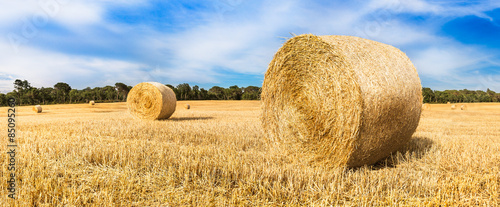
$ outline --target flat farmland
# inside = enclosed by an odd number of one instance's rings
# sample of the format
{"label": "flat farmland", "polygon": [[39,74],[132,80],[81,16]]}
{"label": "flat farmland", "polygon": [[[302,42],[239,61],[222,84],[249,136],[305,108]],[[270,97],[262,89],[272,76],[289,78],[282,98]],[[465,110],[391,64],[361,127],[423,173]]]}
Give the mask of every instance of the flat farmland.
{"label": "flat farmland", "polygon": [[[467,110],[460,110],[460,104],[453,111],[449,104],[431,104],[430,109],[424,110],[418,127],[409,144],[398,152],[374,165],[351,169],[330,169],[310,166],[298,157],[286,154],[272,147],[262,133],[260,118],[260,101],[178,101],[175,114],[170,119],[155,121],[138,120],[127,113],[126,103],[97,103],[93,106],[86,104],[56,105],[42,105],[43,111],[37,114],[28,106],[17,107],[16,120],[17,143],[16,166],[16,200],[8,199],[7,181],[9,177],[7,153],[0,153],[1,176],[0,194],[0,206],[14,205],[21,206],[254,206],[304,205],[309,206],[342,205],[365,206],[378,205],[484,205],[489,206],[500,205],[500,103],[467,104]],[[1,122],[4,133],[0,142],[2,151],[7,152],[7,107],[2,107]],[[190,104],[191,109],[185,109],[184,104]]]}

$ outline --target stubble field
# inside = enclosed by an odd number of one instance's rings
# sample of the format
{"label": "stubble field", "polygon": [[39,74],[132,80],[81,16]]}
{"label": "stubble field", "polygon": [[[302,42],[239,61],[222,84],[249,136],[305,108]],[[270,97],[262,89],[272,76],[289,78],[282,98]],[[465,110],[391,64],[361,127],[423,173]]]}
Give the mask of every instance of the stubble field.
{"label": "stubble field", "polygon": [[[175,206],[183,205],[202,206],[228,206],[243,205],[252,206],[301,205],[314,206],[337,205],[369,206],[376,205],[484,205],[489,206],[500,205],[500,104],[468,104],[468,110],[451,110],[448,104],[431,104],[431,109],[423,111],[419,126],[410,143],[406,148],[375,165],[352,169],[331,169],[312,167],[301,161],[300,157],[288,156],[268,144],[262,133],[260,121],[260,101],[179,101],[172,119],[157,121],[145,121],[132,118],[127,112],[125,103],[98,103],[93,107],[86,104],[42,106],[44,111],[37,115],[29,107],[18,107],[16,119],[18,140],[16,163],[17,171],[16,201],[7,197],[8,153],[0,153],[1,173],[0,206],[11,204],[22,206]],[[1,122],[4,133],[0,142],[2,152],[6,152],[7,140],[7,108],[2,106]],[[182,108],[187,102],[191,105],[190,111]]]}

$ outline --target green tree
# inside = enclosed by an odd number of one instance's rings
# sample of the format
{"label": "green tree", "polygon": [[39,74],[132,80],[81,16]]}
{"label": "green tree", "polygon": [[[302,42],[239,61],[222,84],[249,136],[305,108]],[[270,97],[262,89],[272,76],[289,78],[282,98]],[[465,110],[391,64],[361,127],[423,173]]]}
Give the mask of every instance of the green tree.
{"label": "green tree", "polygon": [[16,79],[14,82],[14,88],[15,88],[14,92],[15,92],[18,103],[21,105],[22,105],[24,101],[25,104],[28,100],[28,98],[24,95],[32,88],[30,83],[26,80],[22,81],[20,79]]}
{"label": "green tree", "polygon": [[6,94],[0,93],[0,106],[6,106],[8,101],[7,98]]}
{"label": "green tree", "polygon": [[493,91],[488,88],[487,88],[486,92],[490,98],[490,102],[497,102],[498,100],[496,99],[496,95],[495,91]]}
{"label": "green tree", "polygon": [[492,100],[492,98],[489,93],[483,91],[477,90],[476,93],[477,98],[479,101],[480,102],[491,102]]}
{"label": "green tree", "polygon": [[[13,91],[12,92],[8,92],[6,95],[6,96],[7,102],[9,98],[16,98],[17,97],[17,93]],[[16,100],[16,104],[19,104],[18,100]]]}
{"label": "green tree", "polygon": [[59,82],[55,84],[54,87],[55,90],[58,103],[65,103],[69,96],[69,92],[71,91],[71,86],[70,88],[69,84],[63,82]]}
{"label": "green tree", "polygon": [[73,101],[76,102],[79,100],[79,94],[78,90],[74,89],[72,89],[69,93],[69,102],[72,103]]}
{"label": "green tree", "polygon": [[220,100],[224,99],[224,88],[218,86],[214,86],[208,90],[208,95],[209,93],[210,99],[212,99]]}
{"label": "green tree", "polygon": [[491,97],[491,102],[499,102],[500,100],[499,98],[498,100],[497,93],[494,92],[496,91],[493,91],[488,88],[487,89],[486,93]]}
{"label": "green tree", "polygon": [[54,93],[54,89],[49,87],[50,88],[45,88],[43,87],[39,89],[39,93],[40,103],[45,104],[52,103],[54,101],[54,97],[51,95]]}
{"label": "green tree", "polygon": [[210,99],[209,96],[208,91],[203,88],[201,88],[200,91],[200,96],[201,98],[199,99],[203,100],[207,100]]}
{"label": "green tree", "polygon": [[260,99],[260,88],[256,86],[249,86],[245,88],[243,88],[243,92],[242,99],[245,100],[256,100]]}
{"label": "green tree", "polygon": [[191,99],[198,100],[200,100],[201,99],[199,86],[196,85],[192,87],[191,94]]}
{"label": "green tree", "polygon": [[424,103],[429,103],[433,101],[434,99],[435,101],[435,95],[433,91],[429,88],[424,87],[422,90],[423,100]]}
{"label": "green tree", "polygon": [[102,91],[104,95],[104,100],[112,102],[114,99],[115,101],[115,97],[117,97],[117,92],[115,88],[116,87],[110,86],[104,86],[106,87],[102,88]]}
{"label": "green tree", "polygon": [[35,87],[32,87],[26,91],[24,96],[26,101],[26,103],[31,104],[31,105],[40,103],[39,96],[39,89]]}
{"label": "green tree", "polygon": [[191,88],[188,83],[182,83],[177,86],[177,90],[178,90],[180,96],[180,100],[187,100],[191,97],[189,97],[191,90]]}
{"label": "green tree", "polygon": [[243,93],[241,88],[240,88],[236,85],[230,87],[224,91],[226,91],[226,99],[229,100],[241,100],[241,97]]}
{"label": "green tree", "polygon": [[125,101],[127,96],[129,92],[129,89],[127,85],[123,83],[117,82],[115,85],[115,87],[117,91],[117,100]]}

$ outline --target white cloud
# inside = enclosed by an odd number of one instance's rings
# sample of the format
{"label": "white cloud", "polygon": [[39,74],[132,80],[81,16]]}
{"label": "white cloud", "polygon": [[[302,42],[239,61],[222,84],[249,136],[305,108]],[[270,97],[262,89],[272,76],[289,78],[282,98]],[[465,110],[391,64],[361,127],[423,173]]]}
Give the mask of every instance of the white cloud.
{"label": "white cloud", "polygon": [[10,1],[2,2],[2,7],[0,7],[0,25],[13,24],[17,24],[21,21],[26,20],[38,27],[43,27],[50,21],[55,21],[63,24],[66,26],[74,26],[84,24],[90,24],[99,22],[102,15],[103,8],[96,4],[89,3],[86,1],[74,1],[52,0],[29,0],[27,1]]}
{"label": "white cloud", "polygon": [[[29,44],[23,44],[17,55],[9,44],[0,40],[0,54],[7,54],[0,57],[0,90],[12,90],[12,80],[4,80],[8,77],[27,79],[36,86],[51,86],[60,81],[69,82],[72,87],[99,86],[121,82],[131,85],[144,81],[156,81],[175,84],[184,82],[193,83],[218,83],[223,82],[221,69],[236,73],[254,75],[263,74],[274,54],[284,41],[281,37],[290,37],[290,32],[298,34],[309,33],[320,35],[335,34],[354,35],[376,40],[399,47],[408,54],[422,75],[436,78],[442,82],[448,84],[454,81],[460,81],[469,85],[490,85],[500,92],[500,88],[494,81],[495,75],[485,76],[480,73],[472,77],[462,75],[480,67],[494,65],[500,57],[486,56],[488,52],[474,46],[463,45],[451,39],[439,36],[437,32],[444,20],[467,15],[474,15],[489,19],[485,12],[500,7],[499,1],[483,1],[479,4],[465,7],[452,2],[415,0],[373,0],[368,3],[350,2],[326,7],[317,3],[303,0],[249,1],[229,1],[221,6],[221,1],[214,3],[214,10],[203,10],[201,14],[196,14],[196,20],[187,19],[185,23],[186,27],[166,28],[167,32],[162,32],[151,26],[143,25],[124,25],[108,23],[104,16],[109,9],[119,7],[137,7],[148,5],[148,1],[111,1],[82,1],[42,0],[41,2],[59,2],[59,10],[54,7],[41,8],[36,0],[25,3],[9,1],[6,7],[0,8],[0,26],[16,24],[23,18],[30,20],[40,12],[45,12],[48,16],[52,10],[51,20],[58,23],[78,34],[105,44],[111,44],[109,40],[92,33],[88,28],[98,26],[118,35],[137,36],[130,44],[143,53],[143,57],[136,57],[132,60],[105,58],[97,56],[80,56],[55,52],[33,47]],[[439,17],[418,25],[407,22],[397,17],[400,12],[426,15]],[[15,33],[22,35],[22,31],[18,28]],[[190,15],[185,11],[180,11],[184,15]]]}
{"label": "white cloud", "polygon": [[80,2],[74,1],[60,6],[60,11],[54,13],[55,22],[56,21],[64,25],[64,26],[73,28],[84,25],[95,24],[101,22],[104,11],[103,12],[104,8],[99,5],[94,4],[90,4],[86,2]]}
{"label": "white cloud", "polygon": [[437,47],[433,47],[423,50],[419,51],[416,55],[414,59],[415,64],[421,73],[428,75],[437,76],[445,76],[455,72],[460,72],[464,70],[470,70],[475,69],[480,66],[478,65],[485,61],[486,57],[476,50],[472,48],[468,48],[464,46],[460,48],[455,47],[451,46],[446,46],[438,45]]}
{"label": "white cloud", "polygon": [[131,84],[141,79],[140,77],[148,77],[148,72],[141,70],[147,66],[137,63],[117,60],[91,57],[75,56],[51,52],[25,47],[17,53],[13,53],[11,47],[4,42],[0,42],[0,53],[5,55],[0,56],[0,77],[0,92],[12,91],[13,87],[13,83],[15,79],[28,80],[34,87],[52,87],[55,83],[60,82],[71,81],[70,85],[76,88],[82,88],[88,86],[103,86],[103,84],[109,84],[113,85],[117,82],[123,82]]}
{"label": "white cloud", "polygon": [[10,24],[13,22],[18,21],[22,18],[26,17],[26,16],[34,14],[36,11],[41,10],[35,0],[30,0],[28,1],[4,1],[2,2],[2,6],[0,8],[0,25],[5,24]]}
{"label": "white cloud", "polygon": [[494,64],[495,60],[499,58],[488,54],[488,51],[483,51],[477,48],[471,46],[467,46],[454,42],[444,43],[432,45],[425,49],[415,51],[412,60],[421,77],[435,81],[433,82],[425,81],[429,85],[425,86],[438,90],[453,89],[451,88],[460,89],[466,88],[471,89],[479,89],[484,90],[488,88],[496,91],[500,91],[500,87],[499,82],[494,80],[499,80],[500,75],[496,74],[485,74],[480,71],[484,68],[499,66]]}
{"label": "white cloud", "polygon": [[380,10],[388,10],[396,12],[401,12],[421,14],[432,14],[438,16],[458,17],[462,16],[473,15],[484,18],[492,19],[483,12],[485,12],[500,7],[500,2],[495,0],[488,0],[476,2],[447,1],[436,1],[414,0],[377,0],[375,1],[371,1],[368,7],[371,11]]}

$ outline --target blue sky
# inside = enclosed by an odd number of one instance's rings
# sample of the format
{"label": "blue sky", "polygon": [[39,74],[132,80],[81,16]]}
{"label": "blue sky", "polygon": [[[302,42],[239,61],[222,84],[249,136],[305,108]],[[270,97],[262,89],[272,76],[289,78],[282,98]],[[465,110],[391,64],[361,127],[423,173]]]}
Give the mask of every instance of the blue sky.
{"label": "blue sky", "polygon": [[77,89],[109,85],[119,82],[131,85],[146,81],[154,81],[176,85],[182,83],[208,88],[215,85],[226,87],[233,85],[244,86],[252,85],[261,86],[265,71],[274,54],[286,39],[295,34],[311,33],[317,35],[351,35],[370,39],[396,46],[408,55],[418,70],[423,86],[438,90],[451,89],[492,89],[500,93],[500,1],[405,0],[339,1],[315,0],[216,0],[212,1],[108,0],[28,0],[24,1],[1,1],[0,9],[0,92],[12,91],[14,79],[26,79],[36,87],[51,87],[58,82],[65,82]]}

